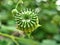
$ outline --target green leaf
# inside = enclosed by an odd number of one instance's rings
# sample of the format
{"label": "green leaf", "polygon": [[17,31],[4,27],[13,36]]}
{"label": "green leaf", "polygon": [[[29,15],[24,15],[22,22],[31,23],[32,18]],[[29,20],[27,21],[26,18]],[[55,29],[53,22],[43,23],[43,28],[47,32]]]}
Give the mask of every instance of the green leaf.
{"label": "green leaf", "polygon": [[56,34],[58,35],[54,35],[54,37],[53,37],[55,40],[60,42],[60,34]]}
{"label": "green leaf", "polygon": [[42,39],[45,37],[45,33],[41,27],[39,27],[34,31],[33,31],[31,35],[35,38],[33,39],[39,39],[37,40]]}
{"label": "green leaf", "polygon": [[44,31],[48,33],[54,34],[58,33],[58,27],[55,25],[51,23],[47,23],[43,25]]}
{"label": "green leaf", "polygon": [[57,45],[56,41],[47,39],[45,40],[43,40],[41,44],[42,45]]}
{"label": "green leaf", "polygon": [[17,41],[21,44],[19,45],[40,45],[40,43],[31,39],[19,38],[21,39]]}

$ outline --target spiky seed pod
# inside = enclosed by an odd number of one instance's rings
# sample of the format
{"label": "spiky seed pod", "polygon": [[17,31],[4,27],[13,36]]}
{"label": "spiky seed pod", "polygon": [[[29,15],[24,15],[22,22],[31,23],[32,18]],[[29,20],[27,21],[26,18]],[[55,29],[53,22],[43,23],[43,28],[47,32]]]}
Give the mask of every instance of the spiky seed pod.
{"label": "spiky seed pod", "polygon": [[16,13],[16,15],[14,15],[16,23],[18,27],[18,29],[22,30],[26,33],[28,33],[34,31],[34,28],[35,30],[38,26],[39,28],[39,23],[37,14],[33,11],[31,10],[27,10],[29,9],[25,10],[24,10],[19,13]]}

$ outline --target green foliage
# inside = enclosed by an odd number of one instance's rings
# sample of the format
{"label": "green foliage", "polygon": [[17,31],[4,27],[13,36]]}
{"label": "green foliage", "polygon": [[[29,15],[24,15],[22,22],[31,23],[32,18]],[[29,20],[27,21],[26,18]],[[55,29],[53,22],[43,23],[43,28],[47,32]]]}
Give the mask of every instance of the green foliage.
{"label": "green foliage", "polygon": [[2,36],[0,37],[4,39],[0,39],[0,45],[13,45],[13,41],[9,39],[5,38],[3,38]]}
{"label": "green foliage", "polygon": [[20,42],[21,45],[40,45],[40,43],[32,40],[31,39],[27,39],[21,38],[20,41],[17,42]]}
{"label": "green foliage", "polygon": [[[60,1],[58,0],[0,0],[0,45],[60,45]],[[32,20],[32,22],[29,22],[26,18],[26,17],[30,20]],[[27,37],[25,32],[27,32],[28,33],[28,37]],[[41,26],[37,28],[38,25],[42,25]],[[23,19],[26,20],[22,22]],[[17,19],[16,20],[16,21],[13,20]],[[17,25],[16,23],[17,21]],[[22,29],[21,27],[22,25]],[[26,16],[27,15],[29,16]]]}
{"label": "green foliage", "polygon": [[45,23],[47,24],[43,25],[44,31],[48,32],[46,33],[50,33],[54,34],[58,33],[58,27],[56,25],[49,23]]}
{"label": "green foliage", "polygon": [[53,38],[57,41],[60,42],[60,35],[59,34],[56,34],[56,36],[55,34]]}
{"label": "green foliage", "polygon": [[[40,45],[40,43],[32,40],[30,39],[21,38],[18,40],[17,38],[17,40],[19,43],[19,45]],[[4,39],[0,39],[0,45],[17,45],[14,43],[15,42],[11,40],[6,38],[2,38]]]}
{"label": "green foliage", "polygon": [[[43,30],[42,27],[37,27],[39,28],[35,29],[35,31],[33,31],[31,35],[32,35],[34,39],[38,40],[42,40],[41,39],[45,38],[45,34],[47,34],[43,31],[41,30]],[[37,32],[38,32],[38,33],[37,34]]]}
{"label": "green foliage", "polygon": [[60,25],[60,15],[57,15],[53,17],[52,23],[57,24],[55,25]]}
{"label": "green foliage", "polygon": [[41,45],[57,45],[56,41],[47,39],[48,40],[43,40]]}

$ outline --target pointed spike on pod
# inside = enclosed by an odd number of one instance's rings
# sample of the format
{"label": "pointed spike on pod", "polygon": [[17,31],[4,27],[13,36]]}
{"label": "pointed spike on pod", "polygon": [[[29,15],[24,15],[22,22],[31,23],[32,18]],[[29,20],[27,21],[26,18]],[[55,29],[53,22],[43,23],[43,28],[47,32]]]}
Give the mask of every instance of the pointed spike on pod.
{"label": "pointed spike on pod", "polygon": [[37,27],[39,27],[43,25],[39,25],[38,23]]}
{"label": "pointed spike on pod", "polygon": [[35,24],[35,22],[31,21],[31,23]]}
{"label": "pointed spike on pod", "polygon": [[20,26],[22,22],[20,22],[19,24]]}
{"label": "pointed spike on pod", "polygon": [[30,23],[31,27],[33,27],[33,25],[34,24]]}
{"label": "pointed spike on pod", "polygon": [[27,23],[29,29],[30,26],[29,23]]}
{"label": "pointed spike on pod", "polygon": [[26,21],[24,27],[25,29],[26,27]]}
{"label": "pointed spike on pod", "polygon": [[23,27],[23,23],[22,22],[21,27]]}

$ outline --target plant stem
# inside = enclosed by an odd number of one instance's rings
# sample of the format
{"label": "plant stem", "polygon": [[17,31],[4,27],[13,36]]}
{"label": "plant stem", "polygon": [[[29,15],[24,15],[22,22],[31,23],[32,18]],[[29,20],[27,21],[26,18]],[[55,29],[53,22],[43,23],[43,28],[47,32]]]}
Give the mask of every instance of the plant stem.
{"label": "plant stem", "polygon": [[18,37],[15,37],[11,35],[5,34],[0,32],[0,35],[7,37],[11,39],[15,42],[16,45],[19,45],[17,41],[15,39],[17,38],[18,40]]}
{"label": "plant stem", "polygon": [[23,1],[21,0],[19,0],[17,4],[16,5],[15,9],[17,9],[17,6],[18,8],[19,3],[23,3]]}

